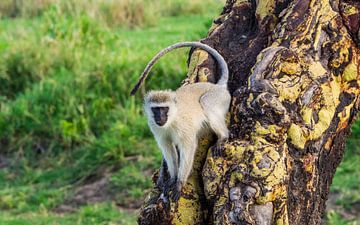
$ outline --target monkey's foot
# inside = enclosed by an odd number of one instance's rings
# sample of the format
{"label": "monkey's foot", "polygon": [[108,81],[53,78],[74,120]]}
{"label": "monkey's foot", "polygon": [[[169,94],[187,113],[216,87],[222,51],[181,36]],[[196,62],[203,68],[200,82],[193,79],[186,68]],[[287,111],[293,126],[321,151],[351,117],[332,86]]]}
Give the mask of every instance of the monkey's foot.
{"label": "monkey's foot", "polygon": [[171,187],[171,193],[170,198],[175,202],[177,202],[179,199],[181,195],[182,186],[182,182],[181,181],[177,181],[176,184]]}
{"label": "monkey's foot", "polygon": [[158,206],[159,205],[161,204],[163,209],[166,211],[170,211],[170,202],[168,196],[166,196],[163,192],[158,199],[157,202]]}

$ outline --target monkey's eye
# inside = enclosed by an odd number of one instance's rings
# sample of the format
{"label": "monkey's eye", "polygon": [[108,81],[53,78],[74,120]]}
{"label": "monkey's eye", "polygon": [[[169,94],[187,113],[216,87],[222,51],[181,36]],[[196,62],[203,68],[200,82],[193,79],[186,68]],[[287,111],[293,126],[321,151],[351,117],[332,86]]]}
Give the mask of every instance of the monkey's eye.
{"label": "monkey's eye", "polygon": [[152,107],[151,109],[154,114],[154,115],[158,115],[160,112],[160,107]]}
{"label": "monkey's eye", "polygon": [[168,111],[169,111],[169,107],[152,107],[151,109],[155,116],[156,115],[167,115]]}

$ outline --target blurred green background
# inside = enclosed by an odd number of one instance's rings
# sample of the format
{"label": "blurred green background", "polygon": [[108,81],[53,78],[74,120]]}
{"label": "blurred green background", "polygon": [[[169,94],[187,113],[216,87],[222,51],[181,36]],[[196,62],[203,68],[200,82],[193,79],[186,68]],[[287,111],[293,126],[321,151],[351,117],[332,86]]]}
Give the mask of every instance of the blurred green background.
{"label": "blurred green background", "polygon": [[[130,89],[149,60],[159,49],[176,42],[188,40],[198,40],[205,37],[213,19],[221,12],[222,0],[90,0],[0,0],[0,221],[0,225],[44,224],[136,224],[136,213],[151,185],[151,175],[160,164],[161,155],[142,115],[141,94],[135,98],[128,95]],[[359,214],[360,206],[359,180],[360,174],[360,122],[354,125],[352,135],[348,142],[346,154],[333,182],[328,212],[325,219],[327,224],[360,224]],[[153,70],[153,77],[146,88],[177,88],[186,73],[187,50],[179,50],[161,60]]]}

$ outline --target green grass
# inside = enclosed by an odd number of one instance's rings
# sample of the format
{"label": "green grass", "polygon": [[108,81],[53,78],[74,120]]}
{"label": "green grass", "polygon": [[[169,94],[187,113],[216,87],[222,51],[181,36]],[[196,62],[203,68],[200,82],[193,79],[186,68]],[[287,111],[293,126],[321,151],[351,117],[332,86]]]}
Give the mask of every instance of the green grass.
{"label": "green grass", "polygon": [[353,128],[353,134],[349,139],[347,143],[345,155],[341,164],[337,169],[331,188],[331,191],[336,198],[335,206],[334,206],[328,211],[327,215],[328,225],[352,224],[350,225],[360,224],[360,216],[359,212],[360,208],[360,189],[359,185],[360,169],[360,128],[359,130],[360,121],[358,121]]}
{"label": "green grass", "polygon": [[[136,211],[148,189],[152,187],[151,174],[160,165],[161,155],[149,130],[141,108],[141,94],[129,98],[129,92],[147,62],[159,49],[176,42],[188,40],[198,40],[205,37],[213,18],[219,15],[221,3],[215,1],[219,8],[211,10],[199,5],[199,0],[187,5],[179,1],[162,0],[160,5],[145,7],[146,11],[135,22],[125,21],[119,25],[120,18],[114,17],[121,8],[96,8],[98,14],[92,16],[91,7],[102,5],[104,1],[97,0],[88,5],[82,1],[68,1],[70,5],[47,5],[55,0],[42,0],[43,5],[25,4],[9,9],[8,0],[0,2],[0,58],[0,163],[4,157],[7,165],[0,169],[0,225],[57,224],[136,224]],[[337,205],[344,209],[349,209],[359,202],[359,189],[356,182],[359,175],[359,151],[360,123],[357,123],[348,145],[344,161],[339,168],[331,190],[339,194]],[[176,88],[185,77],[186,71],[187,50],[179,50],[161,59],[153,70],[153,74],[146,84],[146,88]],[[70,202],[77,197],[77,190],[107,176],[110,200],[88,204]],[[333,210],[327,214],[329,224],[352,223]],[[74,207],[74,212],[58,213],[57,209],[62,203]],[[148,13],[156,15],[155,21],[146,21]],[[105,3],[112,5],[116,0]],[[136,0],[133,4],[145,2]],[[60,4],[62,0],[55,1]]]}
{"label": "green grass", "polygon": [[[129,92],[147,62],[159,49],[176,42],[188,40],[198,40],[205,36],[213,18],[219,12],[213,11],[196,15],[190,12],[172,17],[175,11],[157,19],[157,25],[139,28],[135,27],[109,26],[102,21],[83,13],[70,14],[57,7],[50,7],[40,12],[40,16],[19,16],[14,19],[5,17],[0,20],[0,55],[2,59],[0,63],[0,154],[7,162],[5,167],[0,170],[0,225],[19,224],[134,224],[136,220],[135,210],[140,205],[146,191],[152,186],[151,175],[160,164],[161,155],[149,130],[141,108],[141,95],[130,97]],[[146,83],[146,88],[176,88],[185,77],[186,71],[187,50],[180,50],[162,59],[154,69],[152,78]],[[75,212],[59,214],[56,210],[59,206],[76,197],[78,189],[105,176],[108,177],[111,200],[87,205],[75,203],[68,203],[75,208]]]}
{"label": "green grass", "polygon": [[200,0],[160,0],[156,1],[148,0],[2,0],[0,3],[0,18],[16,18],[21,17],[29,19],[42,16],[52,9],[57,9],[59,15],[65,15],[69,17],[84,16],[89,17],[98,21],[104,25],[112,28],[117,27],[143,27],[156,25],[159,21],[158,19],[164,16],[171,16],[199,14],[204,14],[217,9],[224,3],[224,0],[206,0],[205,2]]}
{"label": "green grass", "polygon": [[105,225],[112,224],[130,225],[135,224],[136,218],[136,213],[129,213],[123,210],[119,210],[117,206],[113,204],[107,203],[103,203],[101,204],[96,204],[84,206],[79,209],[75,214],[55,214],[49,211],[45,208],[40,206],[36,213],[30,212],[19,215],[15,215],[11,213],[1,213],[0,224],[9,225],[25,225],[29,224],[44,225],[70,225],[93,224]]}

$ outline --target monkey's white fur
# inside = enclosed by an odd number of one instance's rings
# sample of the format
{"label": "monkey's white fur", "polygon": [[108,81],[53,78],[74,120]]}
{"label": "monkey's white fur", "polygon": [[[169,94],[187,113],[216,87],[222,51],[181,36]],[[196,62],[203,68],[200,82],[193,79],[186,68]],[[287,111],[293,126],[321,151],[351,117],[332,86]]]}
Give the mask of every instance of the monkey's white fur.
{"label": "monkey's white fur", "polygon": [[[231,98],[226,86],[209,83],[196,83],[181,87],[174,92],[170,91],[151,91],[145,98],[144,106],[150,128],[153,133],[160,148],[167,164],[169,173],[172,178],[176,178],[184,185],[191,171],[194,157],[197,146],[199,133],[206,129],[210,129],[215,132],[218,138],[218,142],[228,138],[228,131],[225,121],[225,117],[230,104]],[[168,118],[167,122],[162,127],[156,124],[151,107],[169,107]],[[161,103],[152,100],[163,99],[168,96],[167,100]],[[177,146],[179,150],[179,156],[176,150]]]}

